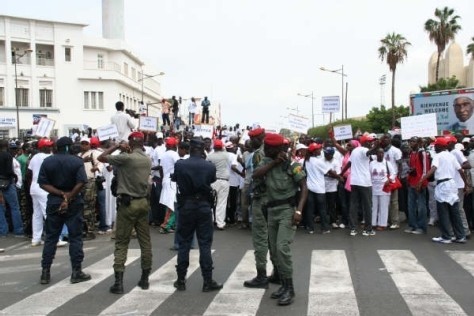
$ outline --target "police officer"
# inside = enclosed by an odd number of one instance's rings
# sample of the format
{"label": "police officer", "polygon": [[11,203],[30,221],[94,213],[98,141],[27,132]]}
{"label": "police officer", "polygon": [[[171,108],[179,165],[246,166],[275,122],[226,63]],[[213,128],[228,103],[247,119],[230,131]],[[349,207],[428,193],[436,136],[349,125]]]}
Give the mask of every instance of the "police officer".
{"label": "police officer", "polygon": [[213,262],[211,252],[213,237],[213,227],[212,208],[213,198],[211,185],[216,179],[216,168],[212,163],[203,159],[204,151],[204,142],[196,138],[191,140],[190,145],[190,157],[184,160],[180,160],[176,162],[172,181],[177,182],[178,192],[178,201],[179,215],[177,231],[179,244],[177,263],[177,280],[173,283],[177,290],[182,291],[186,290],[186,276],[189,263],[189,253],[194,233],[196,233],[199,246],[200,258],[199,260],[202,274],[204,281],[202,291],[207,292],[221,289],[223,285],[218,283],[212,279]]}
{"label": "police officer", "polygon": [[91,276],[81,271],[81,265],[84,257],[82,236],[83,224],[83,214],[84,202],[81,191],[87,180],[85,169],[82,160],[76,156],[70,154],[70,150],[73,143],[69,137],[62,137],[56,143],[57,153],[48,157],[43,161],[38,178],[38,183],[42,189],[48,192],[45,227],[46,239],[43,250],[41,266],[42,265],[41,285],[50,283],[50,268],[56,252],[57,243],[64,224],[68,227],[69,250],[72,268],[71,283],[76,283],[90,280]]}
{"label": "police officer", "polygon": [[[116,294],[121,294],[124,292],[123,285],[123,277],[128,248],[132,231],[135,228],[141,251],[141,260],[142,274],[138,286],[145,290],[149,288],[149,276],[152,264],[152,256],[150,236],[148,221],[148,213],[150,209],[147,197],[148,183],[151,167],[151,161],[143,150],[144,140],[144,134],[140,132],[132,132],[128,138],[128,145],[122,142],[105,150],[98,158],[99,161],[108,163],[117,167],[117,171],[118,183],[117,192],[119,199],[119,206],[117,211],[114,262],[115,282],[110,288],[110,292]],[[117,155],[109,155],[113,152],[118,149],[123,153]]]}
{"label": "police officer", "polygon": [[[291,163],[287,153],[287,147],[282,136],[278,134],[266,134],[264,142],[265,159],[260,164],[258,168],[254,170],[253,179],[265,178],[266,191],[268,200],[267,204],[268,216],[268,234],[271,253],[275,256],[276,265],[280,274],[282,286],[275,292],[271,294],[271,298],[278,299],[278,305],[288,305],[292,303],[295,296],[292,277],[293,271],[291,250],[290,245],[293,240],[297,226],[300,223],[302,211],[307,198],[308,192],[306,185],[306,176],[299,163]],[[298,202],[295,198],[298,188],[301,190]]]}

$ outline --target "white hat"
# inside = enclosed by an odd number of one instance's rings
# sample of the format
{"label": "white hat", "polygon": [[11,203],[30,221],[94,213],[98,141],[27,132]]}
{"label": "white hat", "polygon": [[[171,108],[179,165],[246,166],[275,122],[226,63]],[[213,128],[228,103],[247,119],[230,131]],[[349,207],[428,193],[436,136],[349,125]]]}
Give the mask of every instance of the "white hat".
{"label": "white hat", "polygon": [[90,140],[87,136],[83,136],[80,140],[80,142],[86,142],[90,143]]}
{"label": "white hat", "polygon": [[469,143],[471,139],[472,138],[466,137],[462,139],[461,143],[465,143],[465,142]]}
{"label": "white hat", "polygon": [[309,148],[305,145],[300,143],[299,143],[296,145],[296,150],[305,149]]}
{"label": "white hat", "polygon": [[164,138],[164,136],[162,132],[156,132],[156,136],[159,140],[159,138]]}
{"label": "white hat", "polygon": [[370,133],[369,136],[375,139],[379,138],[376,136],[378,135],[374,133]]}
{"label": "white hat", "polygon": [[225,144],[225,148],[231,149],[234,148],[234,144],[230,141],[227,141]]}
{"label": "white hat", "polygon": [[465,149],[463,144],[459,143],[456,143],[454,147],[459,150],[463,151]]}

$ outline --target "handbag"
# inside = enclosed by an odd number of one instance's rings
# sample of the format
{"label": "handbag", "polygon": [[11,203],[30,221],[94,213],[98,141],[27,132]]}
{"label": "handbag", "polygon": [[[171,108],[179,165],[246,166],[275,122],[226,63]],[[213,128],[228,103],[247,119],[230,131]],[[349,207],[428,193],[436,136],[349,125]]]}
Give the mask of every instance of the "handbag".
{"label": "handbag", "polygon": [[[398,176],[395,176],[395,180],[392,182],[393,181],[389,181],[389,183],[384,185],[383,190],[384,192],[389,193],[393,191],[395,191],[401,188],[402,188],[402,184]],[[388,165],[386,162],[387,174],[388,175],[390,175],[388,167]]]}

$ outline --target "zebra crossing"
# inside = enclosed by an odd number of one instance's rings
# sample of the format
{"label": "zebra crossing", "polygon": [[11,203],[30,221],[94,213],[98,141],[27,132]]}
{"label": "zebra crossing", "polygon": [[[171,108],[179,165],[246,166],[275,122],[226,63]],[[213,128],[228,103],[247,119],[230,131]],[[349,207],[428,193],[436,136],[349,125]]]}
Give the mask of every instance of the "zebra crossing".
{"label": "zebra crossing", "polygon": [[[69,276],[45,287],[41,285],[36,293],[25,293],[25,297],[0,310],[0,315],[56,315],[59,308],[73,308],[73,302],[92,295],[105,297],[94,301],[105,304],[86,315],[161,315],[160,306],[170,300],[180,300],[181,295],[194,295],[206,305],[196,314],[211,315],[264,315],[261,311],[276,302],[268,298],[274,287],[268,290],[243,288],[243,281],[253,277],[255,273],[253,250],[246,250],[226,280],[218,279],[224,282],[224,288],[218,292],[211,294],[196,293],[176,292],[173,283],[176,278],[175,270],[176,256],[174,256],[159,267],[150,276],[150,289],[146,291],[128,284],[129,291],[123,295],[117,296],[104,291],[99,292],[94,288],[112,276],[113,254],[83,268],[94,277],[92,281],[75,284],[69,284]],[[357,284],[362,280],[354,280],[350,258],[345,250],[312,250],[309,264],[308,286],[305,292],[300,286],[297,290],[296,304],[300,305],[295,315],[364,315]],[[444,288],[437,275],[429,271],[411,250],[376,250],[376,255],[384,266],[377,271],[385,276],[384,280],[390,280],[405,303],[408,311],[413,315],[470,315],[463,307],[466,302],[457,302]],[[471,292],[474,288],[474,251],[446,250],[442,253],[463,271],[473,285]],[[192,250],[190,254],[190,265],[188,269],[188,277],[200,278],[198,250]],[[32,254],[24,254],[19,256],[14,268],[20,271],[38,270],[38,266],[31,267]],[[139,269],[140,249],[129,249],[127,265]],[[16,256],[2,256],[0,262],[13,262]],[[6,271],[2,264],[0,268],[0,275]],[[180,310],[176,310],[174,315],[183,315]],[[82,315],[88,306],[81,306]],[[473,306],[468,306],[468,310],[472,311]],[[295,275],[299,275],[299,271],[295,271]]]}

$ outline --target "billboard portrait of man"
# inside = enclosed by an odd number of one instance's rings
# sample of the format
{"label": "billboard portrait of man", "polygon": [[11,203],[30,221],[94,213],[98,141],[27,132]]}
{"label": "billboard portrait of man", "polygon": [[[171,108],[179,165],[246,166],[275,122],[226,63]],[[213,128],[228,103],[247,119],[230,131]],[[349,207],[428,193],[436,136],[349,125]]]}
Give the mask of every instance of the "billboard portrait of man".
{"label": "billboard portrait of man", "polygon": [[474,109],[474,103],[473,99],[467,96],[460,96],[455,98],[453,102],[453,106],[456,117],[459,121],[451,125],[450,130],[456,131],[461,130],[467,130],[470,134],[474,133],[474,115],[473,117]]}

